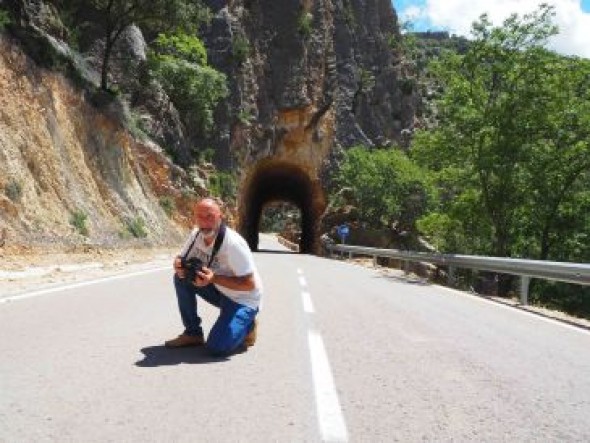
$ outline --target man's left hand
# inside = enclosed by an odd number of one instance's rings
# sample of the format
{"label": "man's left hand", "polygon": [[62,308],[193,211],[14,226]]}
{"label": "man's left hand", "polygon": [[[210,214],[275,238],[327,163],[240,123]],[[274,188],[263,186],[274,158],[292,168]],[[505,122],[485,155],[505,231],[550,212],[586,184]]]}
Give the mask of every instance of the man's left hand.
{"label": "man's left hand", "polygon": [[201,271],[197,273],[197,277],[195,281],[195,285],[199,287],[207,286],[208,285],[212,283],[215,275],[213,271],[209,268],[205,267],[203,267]]}

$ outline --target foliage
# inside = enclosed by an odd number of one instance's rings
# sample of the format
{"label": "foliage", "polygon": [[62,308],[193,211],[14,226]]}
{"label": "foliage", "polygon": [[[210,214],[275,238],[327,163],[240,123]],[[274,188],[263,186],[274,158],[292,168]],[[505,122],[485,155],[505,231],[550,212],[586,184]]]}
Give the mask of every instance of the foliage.
{"label": "foliage", "polygon": [[[469,252],[505,256],[522,256],[545,259],[554,256],[558,248],[589,227],[587,214],[590,161],[589,129],[590,125],[590,63],[586,60],[558,56],[542,48],[548,38],[557,32],[551,21],[553,10],[544,4],[537,11],[520,19],[515,15],[506,20],[502,26],[494,28],[484,15],[473,27],[474,41],[464,55],[446,53],[433,70],[446,89],[439,103],[440,125],[436,131],[417,134],[411,155],[424,166],[436,171],[439,186],[444,190],[436,212],[421,222],[421,226],[428,229],[435,242],[446,249],[456,247],[469,248]],[[442,238],[440,229],[436,233],[432,220],[436,217],[455,227],[454,239]]]}
{"label": "foliage", "polygon": [[158,35],[154,43],[156,47],[156,52],[163,57],[169,56],[177,59],[181,59],[194,64],[203,66],[207,64],[207,53],[204,44],[197,37],[181,33],[169,35],[163,33]]}
{"label": "foliage", "polygon": [[274,202],[267,205],[263,208],[260,224],[260,232],[272,232],[279,233],[291,230],[296,230],[300,228],[301,224],[301,211],[297,207],[290,203],[282,202]]}
{"label": "foliage", "polygon": [[232,56],[234,60],[237,64],[241,64],[247,59],[250,54],[251,50],[250,44],[247,38],[241,35],[235,35],[232,39]]}
{"label": "foliage", "polygon": [[245,126],[250,126],[253,119],[255,118],[251,110],[243,108],[241,108],[238,112],[237,119],[239,122]]}
{"label": "foliage", "polygon": [[214,109],[218,102],[227,96],[228,92],[225,75],[206,65],[206,52],[202,42],[196,37],[178,33],[173,35],[161,34],[156,40],[155,50],[150,53],[150,69],[155,78],[159,81],[187,123],[199,131],[206,133],[210,130],[213,124],[213,115]]}
{"label": "foliage", "polygon": [[208,188],[212,195],[213,196],[221,198],[224,202],[229,203],[236,201],[237,185],[236,177],[231,173],[221,171],[217,171],[209,177],[209,184]]}
{"label": "foliage", "polygon": [[11,23],[11,19],[9,14],[7,10],[0,9],[0,32],[4,30],[6,26],[10,24]]}
{"label": "foliage", "polygon": [[[410,155],[422,166],[432,171],[440,191],[433,211],[417,221],[419,227],[442,252],[465,253],[562,261],[583,262],[590,260],[590,60],[560,56],[545,49],[546,40],[558,32],[552,22],[553,8],[542,4],[537,11],[524,17],[512,16],[499,27],[493,27],[484,15],[473,27],[474,39],[463,52],[441,52],[438,61],[427,68],[442,89],[437,103],[439,124],[436,130],[417,132]],[[559,308],[578,315],[588,315],[587,290],[562,283],[551,283],[533,280],[530,300],[555,308]],[[509,290],[511,277],[500,276],[500,294]]]}
{"label": "foliage", "polygon": [[78,27],[82,28],[98,26],[103,36],[105,46],[103,56],[101,70],[101,89],[108,90],[108,76],[111,57],[114,46],[124,31],[132,24],[146,28],[153,32],[164,32],[180,29],[189,32],[194,32],[200,24],[209,19],[209,11],[200,1],[182,0],[62,0],[56,2],[61,9],[67,9],[69,13],[74,15],[82,20]]}
{"label": "foliage", "polygon": [[12,201],[16,203],[20,201],[22,197],[22,186],[20,182],[15,179],[10,179],[5,188],[5,193],[8,198]]}
{"label": "foliage", "polygon": [[408,230],[415,230],[415,221],[426,212],[431,196],[431,191],[426,174],[418,167],[401,151],[384,149],[370,150],[362,146],[346,150],[339,170],[336,174],[335,181],[336,186],[340,188],[351,188],[354,201],[361,215],[361,220],[369,226],[379,227],[383,225],[389,226],[394,223],[401,229]]}
{"label": "foliage", "polygon": [[533,281],[534,285],[531,289],[530,302],[544,306],[550,309],[561,310],[585,318],[590,319],[590,287],[549,281],[540,280],[538,281]]}
{"label": "foliage", "polygon": [[76,230],[80,234],[84,236],[88,236],[89,232],[88,228],[86,224],[87,220],[87,215],[84,211],[80,210],[76,210],[71,213],[70,219],[70,223]]}
{"label": "foliage", "polygon": [[360,91],[365,94],[370,92],[374,87],[376,82],[375,75],[369,70],[361,68],[359,73],[360,79]]}
{"label": "foliage", "polygon": [[313,15],[309,12],[302,10],[298,17],[297,27],[300,34],[307,38],[311,35],[312,31],[313,19]]}
{"label": "foliage", "polygon": [[141,217],[137,217],[132,219],[128,219],[126,222],[126,231],[134,237],[137,238],[145,238],[148,234],[145,225],[145,221]]}
{"label": "foliage", "polygon": [[160,197],[159,202],[160,205],[169,218],[170,217],[171,217],[176,208],[175,202],[173,198],[169,196],[162,196],[164,197]]}

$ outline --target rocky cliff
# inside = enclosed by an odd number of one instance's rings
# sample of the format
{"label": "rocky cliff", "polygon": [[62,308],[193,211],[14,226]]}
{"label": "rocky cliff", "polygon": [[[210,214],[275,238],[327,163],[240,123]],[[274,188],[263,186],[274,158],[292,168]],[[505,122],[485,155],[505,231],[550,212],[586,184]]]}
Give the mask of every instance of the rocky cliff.
{"label": "rocky cliff", "polygon": [[[159,195],[178,196],[179,207],[183,207],[180,192],[173,187],[175,176],[182,182],[183,172],[170,163],[155,144],[135,140],[116,118],[96,109],[88,100],[86,93],[77,88],[61,74],[41,68],[22,52],[18,44],[6,36],[0,36],[0,149],[0,227],[6,245],[71,245],[85,242],[112,245],[130,238],[143,237],[152,244],[164,244],[173,240],[178,241],[182,225],[186,223],[186,211],[176,213],[176,221],[169,218],[159,203]],[[86,236],[80,232],[83,227],[88,231]]]}
{"label": "rocky cliff", "polygon": [[[115,242],[141,219],[149,241],[170,241],[187,225],[187,188],[195,183],[187,172],[195,146],[214,148],[216,166],[237,175],[237,226],[255,249],[262,210],[270,201],[289,201],[301,209],[302,252],[315,251],[327,202],[327,189],[341,150],[357,144],[404,147],[413,128],[417,94],[409,80],[411,74],[398,49],[400,40],[397,18],[389,0],[207,0],[214,17],[200,34],[206,45],[210,64],[227,75],[230,94],[218,107],[215,115],[216,129],[211,136],[187,140],[172,106],[163,99],[153,106],[155,96],[162,96],[161,91],[127,91],[145,118],[148,135],[155,141],[174,147],[174,157],[183,159],[183,170],[169,161],[156,143],[135,139],[108,106],[95,107],[88,94],[54,71],[40,67],[18,48],[25,40],[28,54],[37,51],[29,39],[2,37],[0,60],[2,103],[0,126],[0,189],[1,227],[16,241],[78,242],[85,237],[71,217],[87,215],[90,241]],[[10,1],[20,5],[37,31],[59,42],[65,31],[52,20],[38,20],[43,1]],[[113,66],[114,82],[125,87],[137,72],[137,63],[131,71],[122,66]],[[171,219],[163,209],[160,200],[171,196],[177,209]],[[141,40],[141,29],[133,32],[134,41]],[[155,115],[154,109],[161,111],[163,101],[169,111]],[[92,74],[86,74],[86,80],[92,83]],[[81,54],[91,59],[94,54]]]}
{"label": "rocky cliff", "polygon": [[217,149],[217,161],[222,167],[231,168],[235,166],[236,151],[246,151],[249,156],[257,157],[271,154],[284,132],[277,123],[283,112],[300,111],[310,115],[303,120],[309,129],[320,124],[323,117],[331,118],[330,148],[345,148],[355,145],[380,146],[405,145],[404,133],[413,129],[417,95],[407,81],[411,73],[401,54],[399,29],[396,15],[389,0],[331,0],[307,1],[294,0],[226,1],[212,0],[207,2],[215,14],[212,24],[203,32],[212,65],[226,73],[230,81],[231,96],[220,108],[217,118],[219,130],[213,142]]}

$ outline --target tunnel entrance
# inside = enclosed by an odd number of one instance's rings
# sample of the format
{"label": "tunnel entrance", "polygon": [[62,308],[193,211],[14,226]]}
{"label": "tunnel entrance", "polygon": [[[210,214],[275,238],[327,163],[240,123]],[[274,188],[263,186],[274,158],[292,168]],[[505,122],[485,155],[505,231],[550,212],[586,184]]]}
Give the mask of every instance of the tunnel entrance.
{"label": "tunnel entrance", "polygon": [[239,229],[253,251],[257,251],[259,246],[259,235],[262,213],[266,205],[277,202],[287,202],[295,206],[300,212],[300,227],[301,235],[298,249],[302,253],[312,253],[317,252],[317,240],[319,219],[325,207],[323,191],[318,182],[314,183],[303,169],[296,165],[280,161],[272,161],[258,165],[245,183],[245,187],[240,204]]}

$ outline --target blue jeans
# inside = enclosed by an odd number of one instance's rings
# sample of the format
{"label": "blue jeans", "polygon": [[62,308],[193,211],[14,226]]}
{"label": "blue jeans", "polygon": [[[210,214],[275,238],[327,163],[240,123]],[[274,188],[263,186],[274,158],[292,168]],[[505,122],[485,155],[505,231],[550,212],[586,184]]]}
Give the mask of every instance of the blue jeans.
{"label": "blue jeans", "polygon": [[204,300],[220,309],[220,314],[210,332],[206,342],[207,347],[214,355],[227,355],[237,350],[243,342],[246,336],[253,326],[254,319],[259,310],[236,303],[222,293],[212,284],[202,287],[197,287],[180,279],[174,274],[174,283],[179,309],[186,335],[197,336],[203,336],[203,331],[201,327],[201,319],[198,314],[197,295]]}

